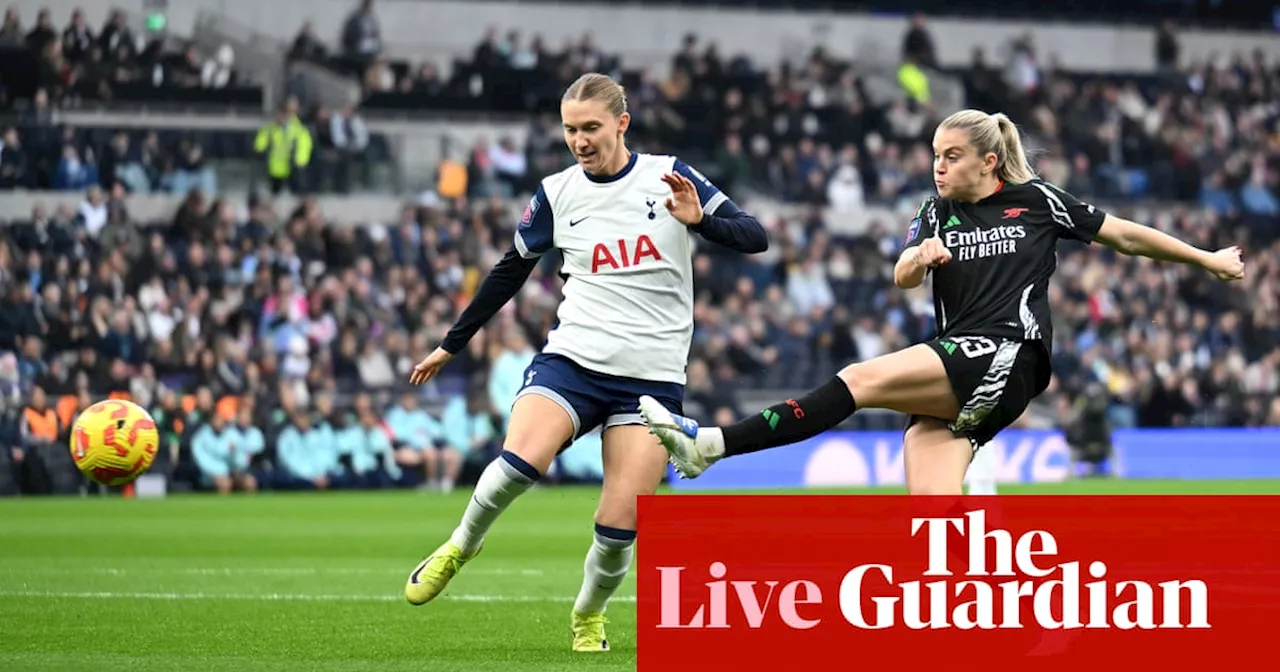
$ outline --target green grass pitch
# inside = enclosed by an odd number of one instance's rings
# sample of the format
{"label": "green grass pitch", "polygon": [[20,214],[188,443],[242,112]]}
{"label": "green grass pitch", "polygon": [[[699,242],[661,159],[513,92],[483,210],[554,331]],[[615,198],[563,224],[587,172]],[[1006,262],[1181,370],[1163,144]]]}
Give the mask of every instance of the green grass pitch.
{"label": "green grass pitch", "polygon": [[[469,496],[468,488],[448,496],[405,492],[379,493],[265,494],[252,497],[179,496],[161,500],[125,500],[116,498],[0,500],[0,669],[26,672],[76,669],[146,671],[265,671],[526,670],[635,669],[634,571],[610,611],[612,653],[587,655],[569,653],[568,617],[590,535],[596,488],[546,487],[528,493],[494,526],[483,553],[461,573],[441,600],[417,609],[404,602],[400,592],[408,571],[449,534]],[[1002,493],[1225,493],[1280,494],[1280,481],[1080,481],[1048,486],[1002,487]]]}

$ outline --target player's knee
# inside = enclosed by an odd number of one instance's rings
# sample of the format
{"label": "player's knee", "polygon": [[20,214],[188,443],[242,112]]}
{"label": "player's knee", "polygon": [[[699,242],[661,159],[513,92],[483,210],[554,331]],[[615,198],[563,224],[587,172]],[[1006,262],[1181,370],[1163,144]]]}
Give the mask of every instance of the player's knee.
{"label": "player's knee", "polygon": [[528,482],[537,482],[547,470],[545,467],[540,467],[537,463],[531,462],[515,452],[508,450],[504,450],[495,461],[510,479]]}
{"label": "player's knee", "polygon": [[594,536],[596,545],[608,552],[623,552],[634,545],[636,538],[636,532],[634,522],[628,527],[616,527],[602,524],[597,522],[595,526]]}
{"label": "player's knee", "polygon": [[862,408],[874,404],[875,400],[879,398],[879,391],[885,383],[885,376],[882,367],[874,366],[869,360],[848,365],[839,371],[838,377],[844,381],[856,403]]}
{"label": "player's knee", "polygon": [[597,530],[601,528],[635,530],[637,525],[637,507],[635,498],[621,498],[602,495],[601,502],[596,512],[595,519]]}
{"label": "player's knee", "polygon": [[545,474],[549,469],[560,447],[555,442],[530,436],[508,435],[503,444],[503,454],[512,456],[529,465],[540,474]]}

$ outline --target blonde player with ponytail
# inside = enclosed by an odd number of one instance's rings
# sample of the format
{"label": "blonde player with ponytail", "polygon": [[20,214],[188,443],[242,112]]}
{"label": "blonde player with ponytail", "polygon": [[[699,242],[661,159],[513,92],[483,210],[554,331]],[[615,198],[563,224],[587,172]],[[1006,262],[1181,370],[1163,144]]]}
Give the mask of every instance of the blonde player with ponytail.
{"label": "blonde player with ponytail", "polygon": [[847,366],[822,386],[727,427],[700,427],[693,420],[674,415],[649,399],[641,399],[642,413],[681,474],[692,479],[720,459],[798,442],[835,427],[859,408],[891,409],[909,415],[904,441],[906,479],[909,493],[961,496],[967,469],[976,451],[1012,423],[1050,383],[1053,340],[1047,293],[1059,241],[1099,242],[1122,253],[1197,266],[1226,282],[1245,277],[1241,249],[1201,250],[1160,231],[1103,212],[1035,176],[1028,163],[1018,129],[1006,115],[964,109],[940,123],[934,137],[934,174],[937,196],[926,199],[910,223],[905,247],[894,269],[895,283],[902,288],[918,287],[932,274],[937,337],[903,350]]}

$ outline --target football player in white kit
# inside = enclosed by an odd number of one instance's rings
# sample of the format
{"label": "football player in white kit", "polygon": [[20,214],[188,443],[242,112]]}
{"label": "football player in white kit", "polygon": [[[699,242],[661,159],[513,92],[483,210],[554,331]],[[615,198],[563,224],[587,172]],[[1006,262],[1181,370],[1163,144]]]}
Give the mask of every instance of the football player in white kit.
{"label": "football player in white kit", "polygon": [[524,385],[514,402],[501,455],[484,469],[461,521],[450,537],[412,571],[405,588],[406,599],[415,606],[431,601],[481,548],[486,533],[500,513],[545,474],[558,453],[595,427],[602,426],[604,485],[595,517],[595,535],[585,561],[583,584],[571,614],[574,651],[606,651],[604,605],[629,572],[635,539],[637,496],[655,492],[666,472],[667,453],[645,427],[639,412],[638,398],[650,395],[678,415],[683,402],[685,373],[693,329],[693,234],[745,253],[763,252],[768,246],[766,230],[698,172],[672,156],[638,154],[627,149],[624,139],[630,120],[622,87],[604,74],[584,74],[563,95],[561,110],[564,137],[578,165],[544,178],[521,218],[512,248],[495,267],[441,345],[413,369],[412,384],[429,381],[519,289],[543,253],[556,249],[562,252],[565,281],[556,328],[526,371]]}

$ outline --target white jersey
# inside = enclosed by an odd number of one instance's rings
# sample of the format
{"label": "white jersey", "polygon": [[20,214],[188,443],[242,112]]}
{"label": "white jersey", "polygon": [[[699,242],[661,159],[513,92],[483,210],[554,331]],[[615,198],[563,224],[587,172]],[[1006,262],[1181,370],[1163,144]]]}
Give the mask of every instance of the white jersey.
{"label": "white jersey", "polygon": [[576,165],[543,179],[523,216],[514,241],[519,252],[528,259],[558,248],[563,256],[562,273],[567,275],[556,326],[550,333],[543,352],[561,354],[589,370],[605,374],[654,381],[684,384],[693,331],[693,234],[667,211],[663,203],[671,193],[661,176],[678,170],[695,184],[704,212],[713,213],[728,198],[703,176],[674,157],[633,153],[629,165],[611,178],[595,178]]}

